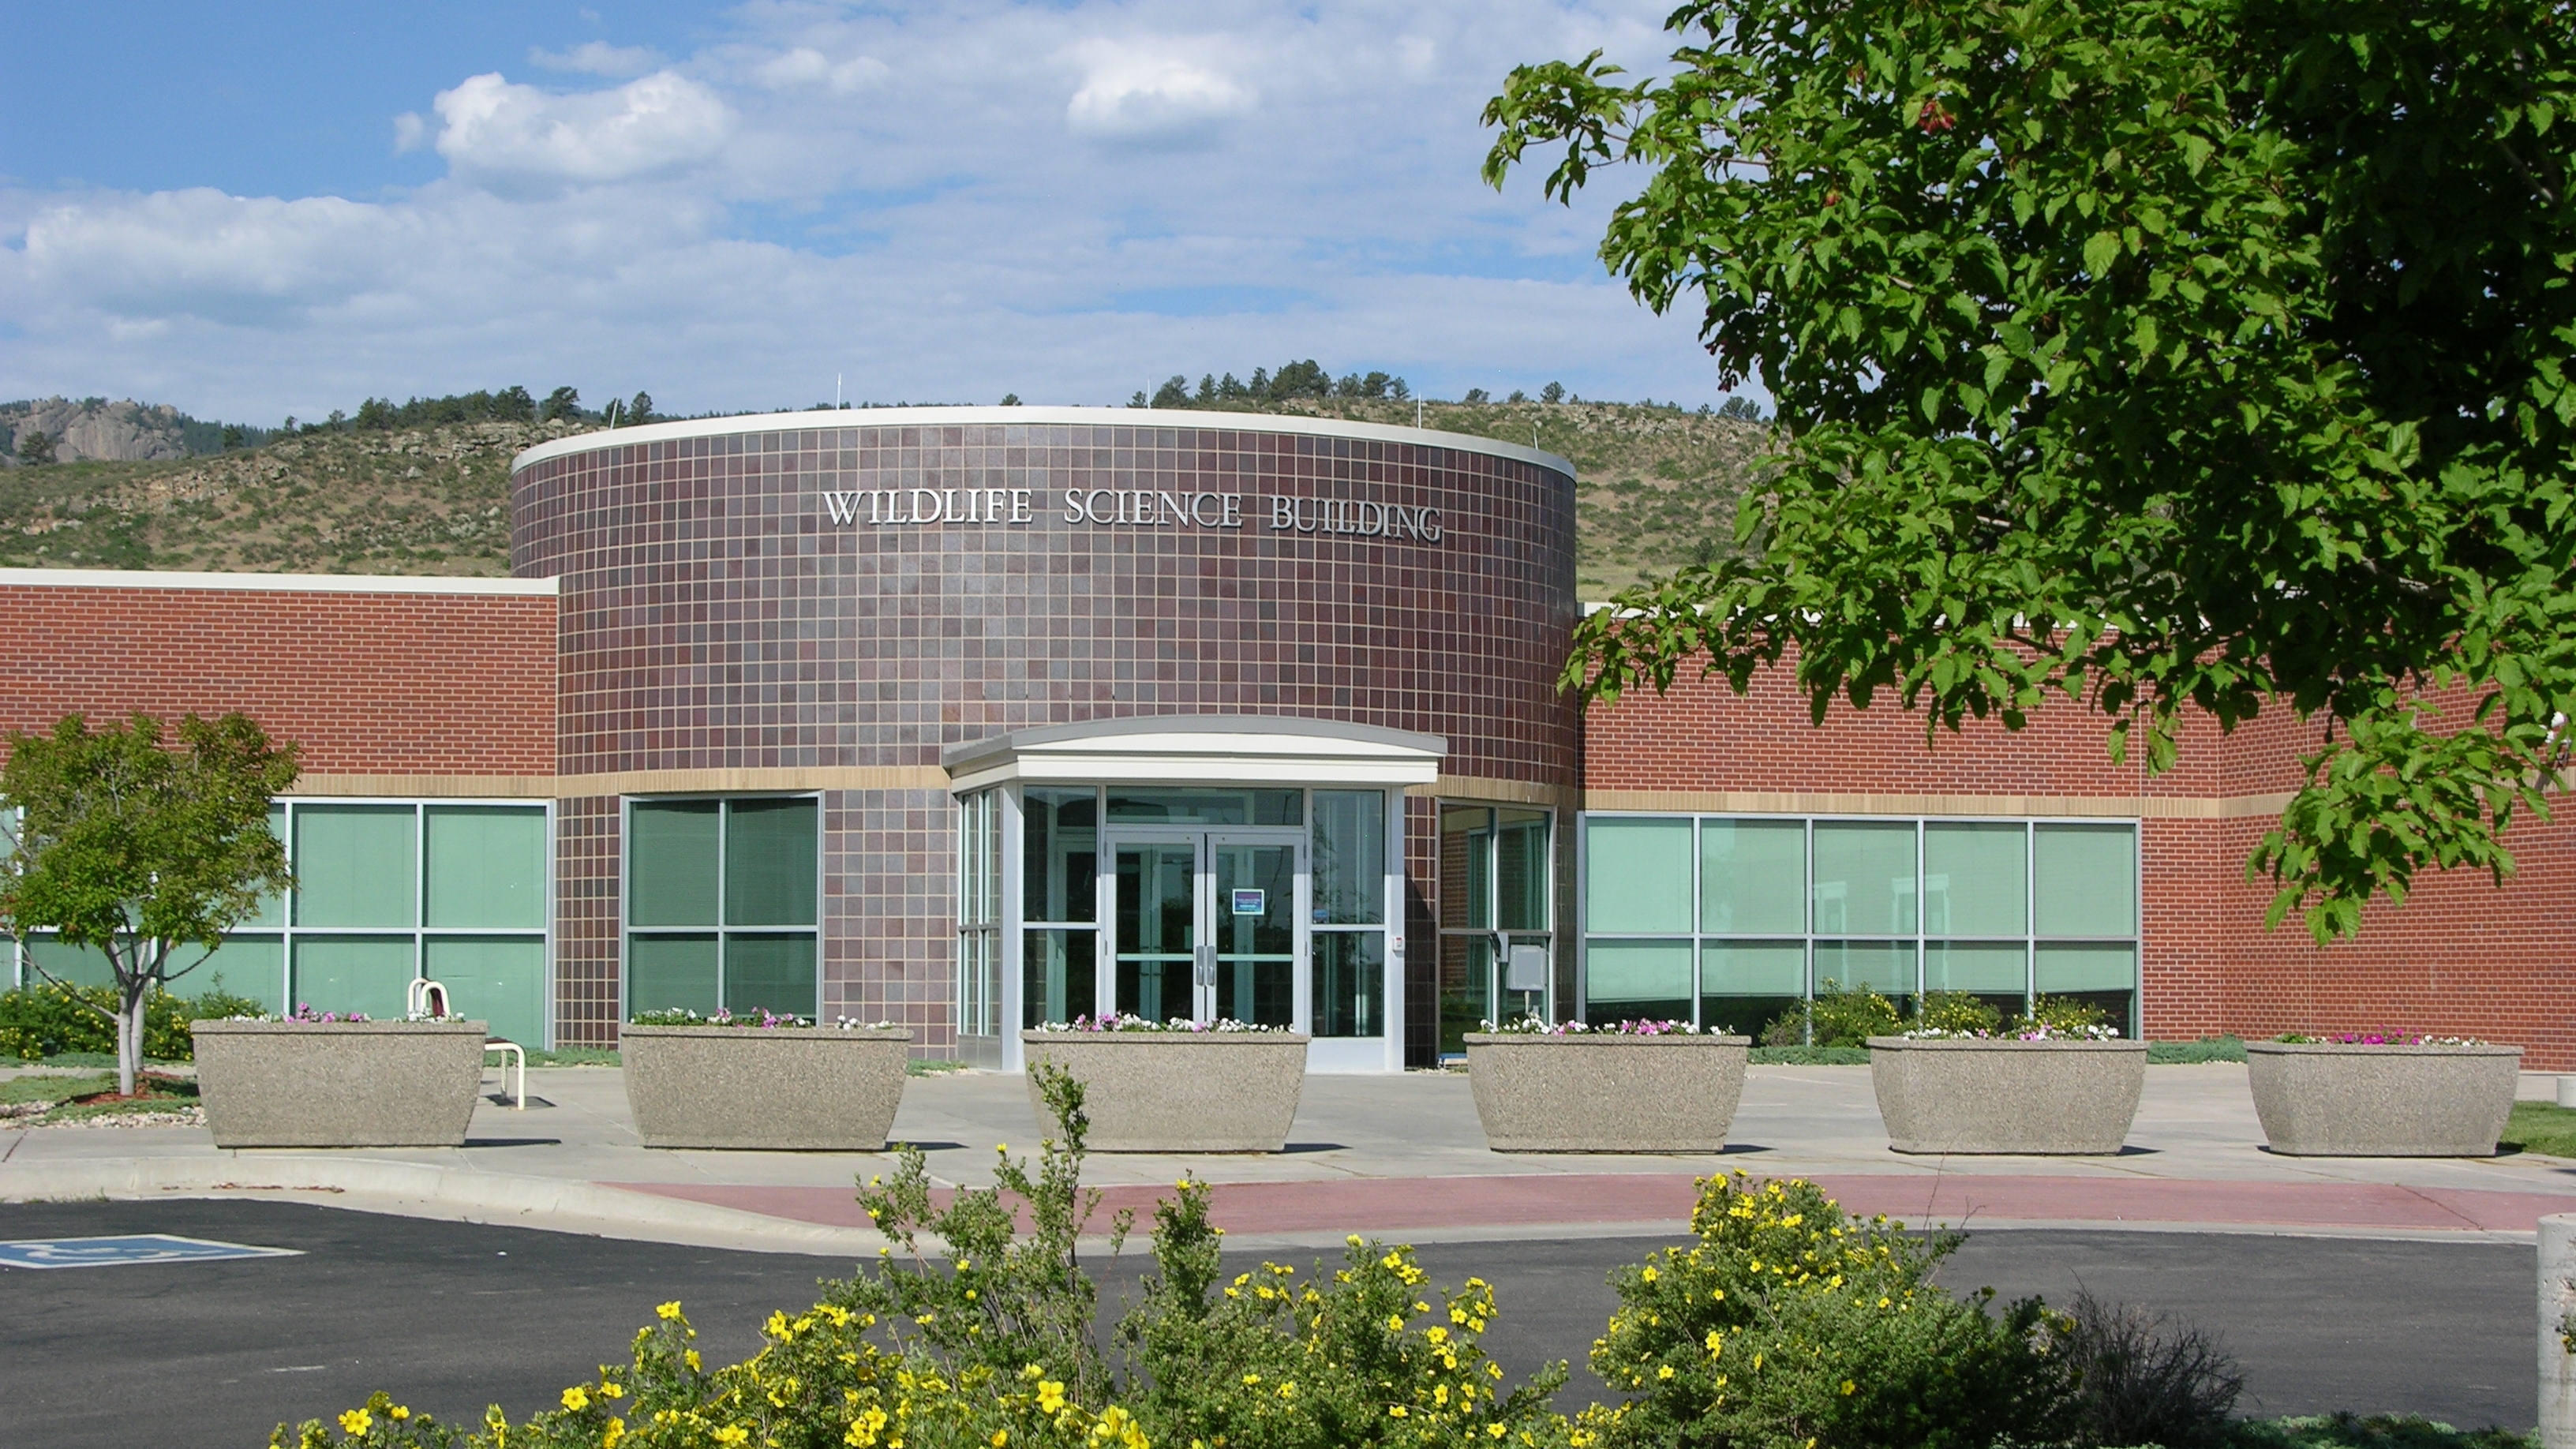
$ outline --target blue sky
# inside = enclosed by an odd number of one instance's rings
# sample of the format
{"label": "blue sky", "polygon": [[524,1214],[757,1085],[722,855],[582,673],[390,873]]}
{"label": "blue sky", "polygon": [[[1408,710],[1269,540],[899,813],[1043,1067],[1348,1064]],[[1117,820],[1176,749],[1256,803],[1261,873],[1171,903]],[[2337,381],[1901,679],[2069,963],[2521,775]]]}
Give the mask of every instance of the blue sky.
{"label": "blue sky", "polygon": [[127,395],[233,421],[318,416],[366,397],[571,383],[593,401],[648,388],[669,411],[757,408],[851,399],[1106,404],[1173,372],[1239,371],[1312,355],[1335,372],[1386,369],[1435,397],[1563,382],[1586,396],[1714,401],[1722,396],[1689,317],[1651,317],[1592,258],[1608,205],[1643,177],[1608,173],[1571,212],[1541,200],[1532,176],[1498,195],[1476,179],[1488,138],[1475,117],[1511,64],[1602,49],[1635,66],[1656,61],[1664,1],[1424,0],[1420,3],[1224,4],[1224,0],[850,5],[764,0],[735,8],[674,4],[21,6],[0,55],[0,397]]}

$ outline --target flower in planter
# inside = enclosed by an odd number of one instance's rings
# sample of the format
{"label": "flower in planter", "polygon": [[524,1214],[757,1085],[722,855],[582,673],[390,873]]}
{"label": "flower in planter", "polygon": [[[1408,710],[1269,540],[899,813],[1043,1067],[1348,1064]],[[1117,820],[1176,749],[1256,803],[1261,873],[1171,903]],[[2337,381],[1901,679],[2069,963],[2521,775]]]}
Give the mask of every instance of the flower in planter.
{"label": "flower in planter", "polygon": [[[1480,1031],[1491,1034],[1560,1036],[1583,1035],[1621,1035],[1642,1036],[1703,1034],[1703,1028],[1691,1022],[1672,1019],[1628,1020],[1596,1026],[1578,1020],[1550,1023],[1534,1016],[1524,1017],[1500,1024],[1489,1020],[1480,1022]],[[1717,1032],[1722,1035],[1726,1028],[1720,1027]]]}
{"label": "flower in planter", "polygon": [[1205,1022],[1179,1017],[1158,1021],[1146,1017],[1113,1012],[1095,1016],[1079,1016],[1068,1022],[1049,1023],[1037,1029],[1051,1032],[1217,1034],[1284,1033],[1292,1029],[1287,1027],[1244,1022],[1228,1018]]}
{"label": "flower in planter", "polygon": [[2474,1047],[2491,1045],[2481,1039],[2457,1036],[2442,1036],[2392,1031],[2322,1034],[2284,1033],[2274,1039],[2281,1044],[2320,1044],[2362,1046],[2407,1046]]}

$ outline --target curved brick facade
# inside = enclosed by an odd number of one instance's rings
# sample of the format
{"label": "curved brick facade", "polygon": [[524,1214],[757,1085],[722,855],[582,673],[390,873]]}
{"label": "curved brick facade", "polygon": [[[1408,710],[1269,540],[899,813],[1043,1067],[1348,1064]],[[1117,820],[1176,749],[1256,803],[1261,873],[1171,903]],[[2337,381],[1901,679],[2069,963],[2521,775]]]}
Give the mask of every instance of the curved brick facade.
{"label": "curved brick facade", "polygon": [[1432,433],[1237,415],[1138,424],[1112,411],[990,409],[902,415],[836,414],[827,428],[738,419],[589,435],[528,454],[513,482],[514,571],[561,580],[559,774],[599,780],[593,794],[567,784],[559,815],[558,1027],[565,1040],[606,1040],[616,1019],[618,796],[660,790],[822,787],[824,802],[824,1012],[914,1024],[934,1047],[948,1040],[954,929],[952,808],[938,766],[941,747],[1039,725],[1150,715],[1287,715],[1445,735],[1448,774],[1571,796],[1580,785],[1581,715],[1554,687],[1575,616],[1573,479],[1560,463],[1528,450]]}

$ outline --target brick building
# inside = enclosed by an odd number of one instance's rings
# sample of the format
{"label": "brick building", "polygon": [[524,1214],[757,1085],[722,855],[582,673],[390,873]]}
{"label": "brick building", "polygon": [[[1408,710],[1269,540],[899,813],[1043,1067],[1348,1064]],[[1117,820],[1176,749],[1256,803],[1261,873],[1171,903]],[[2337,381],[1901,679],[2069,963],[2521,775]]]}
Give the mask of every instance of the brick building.
{"label": "brick building", "polygon": [[[925,1052],[1016,1066],[1018,1026],[1106,1009],[1291,1023],[1313,1033],[1318,1070],[1384,1070],[1436,1060],[1480,1017],[1669,1015],[1756,1031],[1820,988],[2082,995],[2154,1038],[2394,1025],[2520,1042],[2535,1066],[2576,1066],[2566,922],[2576,873],[2564,827],[2524,826],[2516,882],[2432,878],[2350,944],[2319,951],[2294,926],[2268,934],[2243,861],[2297,779],[2295,723],[2268,717],[2228,737],[2197,731],[2166,775],[2108,763],[2099,724],[2067,711],[1927,740],[1916,717],[1840,711],[1817,729],[1785,676],[1738,696],[1705,679],[1581,714],[1554,687],[1575,618],[1571,465],[1488,439],[1307,419],[1014,408],[791,415],[655,425],[544,444],[515,467],[513,580],[0,571],[8,678],[0,726],[41,730],[63,714],[246,710],[302,749],[305,775],[278,810],[299,886],[231,938],[208,973],[265,1000],[398,1012],[405,981],[428,973],[519,1040],[607,1044],[636,1009],[757,1007],[912,1024]],[[75,978],[91,965],[39,939],[35,959]]]}

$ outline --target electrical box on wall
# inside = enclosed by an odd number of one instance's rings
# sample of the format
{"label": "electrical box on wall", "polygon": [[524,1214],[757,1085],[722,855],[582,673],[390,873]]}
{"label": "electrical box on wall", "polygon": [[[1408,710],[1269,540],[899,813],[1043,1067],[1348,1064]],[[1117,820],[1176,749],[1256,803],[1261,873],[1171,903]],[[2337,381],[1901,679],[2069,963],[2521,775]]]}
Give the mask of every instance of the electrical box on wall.
{"label": "electrical box on wall", "polygon": [[1533,944],[1518,944],[1510,947],[1506,957],[1505,976],[1505,990],[1515,992],[1539,992],[1547,989],[1549,970],[1548,952],[1544,946]]}

